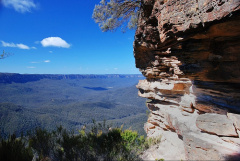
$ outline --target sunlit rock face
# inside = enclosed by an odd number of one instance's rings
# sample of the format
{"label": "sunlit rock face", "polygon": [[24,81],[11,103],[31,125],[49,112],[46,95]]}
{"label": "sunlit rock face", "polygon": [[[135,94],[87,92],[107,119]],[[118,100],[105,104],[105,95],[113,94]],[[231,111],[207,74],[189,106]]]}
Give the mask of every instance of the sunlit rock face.
{"label": "sunlit rock face", "polygon": [[148,98],[147,106],[151,112],[148,121],[144,127],[148,137],[155,137],[162,136],[162,140],[160,144],[150,149],[143,155],[143,159],[158,159],[162,158],[166,159],[177,160],[185,159],[192,160],[222,160],[235,157],[240,156],[240,49],[240,0],[144,0],[141,10],[134,42],[134,53],[136,66],[147,79],[140,81],[137,87],[139,90],[139,96]]}

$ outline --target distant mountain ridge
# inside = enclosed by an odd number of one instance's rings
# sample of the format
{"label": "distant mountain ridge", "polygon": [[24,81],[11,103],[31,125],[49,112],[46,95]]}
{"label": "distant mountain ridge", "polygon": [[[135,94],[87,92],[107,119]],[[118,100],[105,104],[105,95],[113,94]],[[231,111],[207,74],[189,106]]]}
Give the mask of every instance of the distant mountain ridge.
{"label": "distant mountain ridge", "polygon": [[75,132],[83,126],[90,127],[94,118],[98,122],[106,120],[115,127],[119,127],[124,124],[124,128],[128,128],[132,127],[133,130],[137,130],[140,134],[145,134],[142,125],[147,121],[146,108],[145,106],[146,98],[140,98],[137,94],[137,88],[135,87],[139,80],[144,79],[139,75],[62,75],[58,74],[54,75],[48,74],[6,74],[0,73],[0,135],[4,137],[14,133],[19,137],[23,131],[25,135],[28,130],[32,130],[39,126],[53,131],[56,126],[61,125],[70,130],[74,130]]}
{"label": "distant mountain ridge", "polygon": [[9,73],[0,73],[0,83],[13,83],[11,82],[18,83],[25,83],[34,81],[38,81],[42,79],[63,80],[61,79],[86,79],[103,78],[101,79],[108,78],[139,78],[144,77],[140,74],[98,74],[100,75],[96,74],[27,74]]}

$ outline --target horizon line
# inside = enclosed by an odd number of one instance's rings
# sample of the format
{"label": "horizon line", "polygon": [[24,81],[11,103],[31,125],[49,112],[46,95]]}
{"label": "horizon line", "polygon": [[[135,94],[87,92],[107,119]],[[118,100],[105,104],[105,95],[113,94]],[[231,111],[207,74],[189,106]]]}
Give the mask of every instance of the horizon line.
{"label": "horizon line", "polygon": [[54,73],[49,74],[48,72],[48,74],[44,73],[38,74],[40,73],[36,74],[38,73],[35,74],[31,73],[14,73],[4,72],[0,72],[0,74],[13,74],[28,75],[140,75],[144,76],[140,73],[141,74],[52,74]]}

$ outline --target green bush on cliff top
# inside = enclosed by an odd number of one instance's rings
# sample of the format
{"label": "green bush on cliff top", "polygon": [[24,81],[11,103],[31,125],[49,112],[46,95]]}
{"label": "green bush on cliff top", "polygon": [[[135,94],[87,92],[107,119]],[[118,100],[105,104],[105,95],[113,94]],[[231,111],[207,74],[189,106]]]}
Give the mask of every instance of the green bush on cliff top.
{"label": "green bush on cliff top", "polygon": [[22,137],[17,139],[13,134],[8,140],[1,139],[0,148],[0,160],[32,160],[33,156],[39,160],[66,161],[89,160],[140,160],[139,155],[146,147],[146,141],[144,136],[139,136],[136,131],[129,130],[122,130],[122,128],[111,128],[106,126],[105,122],[102,124],[97,124],[93,122],[94,124],[91,129],[90,132],[86,132],[84,128],[75,135],[73,131],[69,131],[60,126],[55,130],[50,132],[44,129],[38,128],[33,131],[26,136],[25,139]]}

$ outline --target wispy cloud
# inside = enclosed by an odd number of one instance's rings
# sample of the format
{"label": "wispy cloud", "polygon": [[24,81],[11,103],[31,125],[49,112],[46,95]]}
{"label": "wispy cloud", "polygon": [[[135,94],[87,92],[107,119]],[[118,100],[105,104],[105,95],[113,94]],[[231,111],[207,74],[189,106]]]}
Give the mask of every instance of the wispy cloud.
{"label": "wispy cloud", "polygon": [[21,49],[30,49],[27,45],[21,44],[16,44],[17,47]]}
{"label": "wispy cloud", "polygon": [[29,62],[33,64],[39,63],[41,62],[36,62],[32,61],[34,62]]}
{"label": "wispy cloud", "polygon": [[33,66],[29,66],[29,67],[26,68],[32,69],[37,68]]}
{"label": "wispy cloud", "polygon": [[2,46],[5,47],[14,47],[22,49],[29,49],[31,48],[26,45],[21,43],[20,44],[10,43],[9,43],[2,41],[0,42],[2,42]]}
{"label": "wispy cloud", "polygon": [[35,47],[30,47],[33,49],[38,49]]}
{"label": "wispy cloud", "polygon": [[50,37],[43,39],[41,42],[41,43],[43,47],[50,47],[48,46],[57,47],[68,48],[70,47],[70,43],[69,45],[66,41],[59,37]]}
{"label": "wispy cloud", "polygon": [[2,42],[2,46],[5,47],[16,47],[16,44],[12,43],[8,43],[3,41],[0,42]]}
{"label": "wispy cloud", "polygon": [[32,10],[30,9],[36,8],[36,4],[32,1],[34,0],[2,0],[2,3],[1,1],[0,3],[4,4],[3,5],[3,6],[11,8],[13,8],[18,12],[24,13],[25,12],[29,12]]}
{"label": "wispy cloud", "polygon": [[30,62],[31,64],[44,63],[50,63],[52,61],[48,60],[43,60],[45,61],[34,61]]}
{"label": "wispy cloud", "polygon": [[50,63],[50,60],[45,60],[44,63]]}

